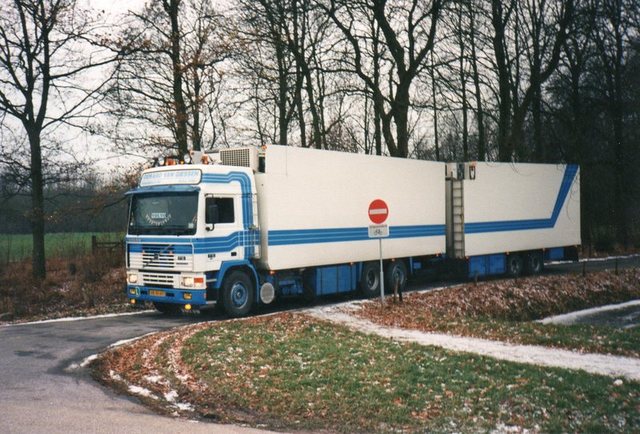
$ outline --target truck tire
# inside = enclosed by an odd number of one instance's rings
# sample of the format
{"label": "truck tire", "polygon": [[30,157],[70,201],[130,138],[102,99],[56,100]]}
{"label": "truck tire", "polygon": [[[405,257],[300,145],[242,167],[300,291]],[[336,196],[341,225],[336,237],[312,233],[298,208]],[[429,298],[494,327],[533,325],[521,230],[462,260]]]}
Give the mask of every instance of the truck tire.
{"label": "truck tire", "polygon": [[380,268],[378,262],[365,262],[362,271],[360,278],[359,285],[360,292],[367,298],[372,298],[378,296],[380,293]]}
{"label": "truck tire", "polygon": [[166,303],[158,302],[153,302],[155,309],[165,315],[176,315],[181,312],[180,311],[180,306],[178,305]]}
{"label": "truck tire", "polygon": [[521,275],[523,271],[523,263],[522,256],[518,254],[509,254],[507,257],[507,275],[513,277],[517,277]]}
{"label": "truck tire", "polygon": [[385,292],[393,293],[396,280],[397,279],[399,283],[398,288],[398,292],[402,293],[406,289],[407,281],[407,268],[403,260],[398,260],[389,263],[385,269]]}
{"label": "truck tire", "polygon": [[541,273],[544,267],[542,252],[540,251],[534,251],[528,253],[526,258],[525,269],[525,273],[532,275],[536,275]]}
{"label": "truck tire", "polygon": [[225,310],[229,316],[235,318],[245,316],[250,313],[253,308],[254,304],[255,293],[251,279],[243,272],[239,270],[233,271],[225,278],[222,289],[223,305]]}

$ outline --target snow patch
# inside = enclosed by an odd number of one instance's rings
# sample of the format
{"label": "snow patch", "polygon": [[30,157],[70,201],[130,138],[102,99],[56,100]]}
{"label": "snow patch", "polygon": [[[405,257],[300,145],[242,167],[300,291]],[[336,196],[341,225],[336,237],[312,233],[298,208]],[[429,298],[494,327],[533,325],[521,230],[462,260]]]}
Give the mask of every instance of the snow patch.
{"label": "snow patch", "polygon": [[537,432],[539,430],[532,431],[528,429],[519,426],[507,425],[500,423],[491,431],[491,434],[528,434],[533,432]]}
{"label": "snow patch", "polygon": [[122,382],[124,382],[123,378],[117,373],[113,370],[110,370],[109,372],[109,376],[112,380]]}
{"label": "snow patch", "polygon": [[182,411],[189,411],[193,412],[194,410],[193,406],[191,404],[187,403],[177,403],[173,405],[178,409]]}
{"label": "snow patch", "polygon": [[[613,260],[623,260],[636,258],[640,257],[640,254],[630,254],[632,255],[611,256],[599,258],[581,258],[578,262],[582,263],[599,262],[603,262]],[[545,262],[545,265],[557,265],[574,263],[576,261],[567,261],[563,260],[561,261],[557,261]]]}
{"label": "snow patch", "polygon": [[149,382],[150,383],[156,384],[160,383],[163,379],[164,378],[160,375],[149,375],[143,377],[145,381]]}
{"label": "snow patch", "polygon": [[194,408],[191,404],[187,403],[183,403],[177,402],[178,394],[174,389],[164,394],[165,400],[178,410],[183,411],[188,411],[193,412]]}
{"label": "snow patch", "polygon": [[545,318],[537,321],[542,324],[553,324],[568,325],[572,324],[581,317],[598,313],[623,309],[635,306],[640,305],[640,300],[634,300],[627,302],[586,309],[565,314],[557,315]]}
{"label": "snow patch", "polygon": [[110,344],[108,348],[116,348],[136,341],[143,338],[158,333],[156,332],[152,332],[139,336],[131,338],[118,341],[114,343]]}
{"label": "snow patch", "polygon": [[63,322],[69,322],[89,320],[95,319],[112,318],[117,317],[139,315],[154,312],[153,310],[142,310],[144,311],[130,312],[98,315],[82,317],[72,317],[44,320],[29,322],[9,324],[4,324],[0,325],[0,327],[25,326],[30,325],[35,325],[52,323]]}
{"label": "snow patch", "polygon": [[171,403],[175,402],[176,398],[178,397],[178,393],[174,390],[171,390],[171,391],[164,394],[164,397],[166,401]]}
{"label": "snow patch", "polygon": [[139,386],[133,385],[128,385],[128,390],[130,393],[145,397],[151,398],[156,400],[159,398],[149,390],[145,388]]}

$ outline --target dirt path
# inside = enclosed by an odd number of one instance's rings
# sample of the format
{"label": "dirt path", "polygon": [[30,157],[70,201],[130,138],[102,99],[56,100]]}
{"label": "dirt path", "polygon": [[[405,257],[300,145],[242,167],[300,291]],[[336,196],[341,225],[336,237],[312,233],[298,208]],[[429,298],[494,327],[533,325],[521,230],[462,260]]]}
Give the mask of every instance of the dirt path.
{"label": "dirt path", "polygon": [[572,351],[529,345],[519,345],[476,338],[463,337],[437,333],[428,333],[412,330],[381,326],[368,321],[354,317],[345,312],[345,305],[314,308],[304,312],[314,317],[345,325],[354,330],[369,334],[374,334],[404,342],[412,342],[429,346],[436,346],[451,350],[476,354],[513,362],[577,370],[583,370],[589,373],[640,381],[640,359],[625,357],[598,354],[580,353]]}

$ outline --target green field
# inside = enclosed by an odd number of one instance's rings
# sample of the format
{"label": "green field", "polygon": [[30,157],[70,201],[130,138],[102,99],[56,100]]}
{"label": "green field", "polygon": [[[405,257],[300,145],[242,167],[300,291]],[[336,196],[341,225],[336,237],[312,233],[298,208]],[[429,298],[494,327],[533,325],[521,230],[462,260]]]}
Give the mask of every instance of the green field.
{"label": "green field", "polygon": [[[96,234],[98,241],[119,241],[123,239],[123,234],[116,232],[110,232],[108,233],[54,233],[46,234],[45,239],[45,249],[47,258],[60,257],[71,257],[83,255],[91,251],[91,236]],[[31,257],[32,253],[32,238],[31,234],[0,234],[0,263],[5,263],[17,261]]]}

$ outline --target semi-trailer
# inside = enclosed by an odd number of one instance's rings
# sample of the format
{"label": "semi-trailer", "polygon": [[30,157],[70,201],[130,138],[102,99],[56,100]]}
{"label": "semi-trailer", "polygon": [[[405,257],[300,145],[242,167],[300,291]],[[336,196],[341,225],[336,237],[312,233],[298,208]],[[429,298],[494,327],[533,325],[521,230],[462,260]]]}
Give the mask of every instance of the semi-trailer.
{"label": "semi-trailer", "polygon": [[[579,167],[572,165],[500,163],[443,163],[273,145],[262,148],[247,147],[224,149],[214,154],[193,154],[194,164],[165,165],[144,170],[137,188],[131,190],[126,244],[127,294],[132,304],[151,301],[159,311],[167,312],[219,304],[233,317],[248,315],[256,306],[268,304],[279,298],[300,296],[309,297],[358,291],[369,298],[381,293],[380,263],[384,269],[385,287],[403,289],[408,279],[420,271],[455,269],[470,278],[499,274],[540,273],[545,259],[576,258],[580,237]],[[369,207],[374,200],[384,201],[384,239],[371,238]]]}

